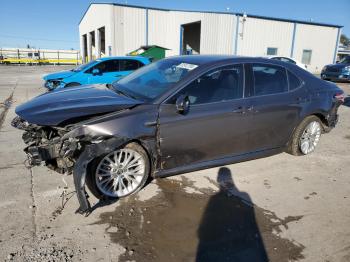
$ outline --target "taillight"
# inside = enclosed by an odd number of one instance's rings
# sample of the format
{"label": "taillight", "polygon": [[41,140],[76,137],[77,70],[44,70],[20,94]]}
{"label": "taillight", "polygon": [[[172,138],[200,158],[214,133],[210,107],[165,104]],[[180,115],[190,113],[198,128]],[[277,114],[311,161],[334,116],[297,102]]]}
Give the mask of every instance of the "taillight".
{"label": "taillight", "polygon": [[345,100],[345,94],[343,93],[338,93],[334,95],[334,97],[337,101],[341,101],[343,104]]}

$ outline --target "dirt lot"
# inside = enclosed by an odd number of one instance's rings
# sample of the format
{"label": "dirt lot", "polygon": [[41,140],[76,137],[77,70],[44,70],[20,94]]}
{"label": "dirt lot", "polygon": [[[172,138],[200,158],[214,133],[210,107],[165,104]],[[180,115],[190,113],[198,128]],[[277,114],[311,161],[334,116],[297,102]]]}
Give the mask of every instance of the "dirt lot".
{"label": "dirt lot", "polygon": [[[151,182],[148,186],[136,195],[113,203],[100,203],[91,197],[96,209],[87,217],[74,213],[78,206],[71,177],[58,175],[44,167],[26,168],[20,131],[11,127],[10,122],[15,115],[14,110],[17,105],[43,92],[41,77],[46,73],[64,69],[64,67],[36,67],[0,66],[0,179],[0,259],[19,261],[208,261],[301,261],[350,261],[350,178],[349,174],[350,158],[350,108],[344,106],[340,108],[340,121],[336,129],[322,137],[316,152],[306,157],[295,157],[283,154],[253,161],[195,172]],[[350,84],[341,84],[342,88],[350,95]]]}

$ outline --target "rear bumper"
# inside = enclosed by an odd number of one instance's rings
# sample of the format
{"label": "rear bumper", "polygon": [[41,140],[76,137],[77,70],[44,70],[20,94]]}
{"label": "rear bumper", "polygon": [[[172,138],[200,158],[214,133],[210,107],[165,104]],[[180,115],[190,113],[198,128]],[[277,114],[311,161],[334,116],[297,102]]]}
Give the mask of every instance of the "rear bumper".
{"label": "rear bumper", "polygon": [[335,101],[333,106],[329,113],[326,117],[327,123],[327,127],[325,128],[325,132],[329,132],[331,129],[335,127],[338,122],[339,118],[338,111],[339,106],[342,105],[342,102],[338,101]]}

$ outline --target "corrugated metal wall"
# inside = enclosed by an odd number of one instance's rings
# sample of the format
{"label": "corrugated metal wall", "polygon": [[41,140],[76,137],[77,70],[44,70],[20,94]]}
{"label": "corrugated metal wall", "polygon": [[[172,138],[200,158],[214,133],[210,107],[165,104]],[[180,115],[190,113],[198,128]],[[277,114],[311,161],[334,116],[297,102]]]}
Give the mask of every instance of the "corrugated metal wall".
{"label": "corrugated metal wall", "polygon": [[115,28],[115,46],[114,55],[124,55],[138,48],[142,45],[145,45],[146,33],[146,13],[145,9],[128,7],[114,6],[114,10],[115,14],[114,18]]}
{"label": "corrugated metal wall", "polygon": [[[232,14],[200,12],[161,10],[105,4],[92,4],[79,26],[80,36],[105,25],[106,31],[106,50],[110,45],[112,49],[112,55],[123,55],[147,43],[158,45],[171,49],[166,52],[168,56],[180,54],[180,25],[201,21],[200,54],[233,54],[251,56],[267,56],[267,47],[278,48],[277,54],[283,56],[290,56],[292,52],[293,35],[295,22],[281,21],[250,17],[244,18],[239,15],[239,24],[236,28],[237,16]],[[302,60],[302,54],[304,49],[312,50],[312,55],[310,68],[312,72],[319,72],[325,64],[332,63],[336,46],[338,28],[297,23],[296,26],[293,57],[300,61]],[[147,12],[148,14],[148,31],[147,28]]]}
{"label": "corrugated metal wall", "polygon": [[277,55],[286,56],[290,56],[292,43],[293,29],[293,23],[284,22],[269,20],[265,20],[248,17],[246,18],[240,17],[239,21],[238,36],[238,54],[248,56],[267,56],[267,48],[270,47],[277,48]]}
{"label": "corrugated metal wall", "polygon": [[311,71],[316,73],[321,71],[323,66],[327,64],[333,63],[334,54],[336,46],[338,28],[327,27],[312,25],[301,24],[297,24],[296,30],[295,41],[295,47],[294,56],[297,60],[302,61],[302,56],[303,50],[307,49],[312,50],[311,65],[307,66]]}
{"label": "corrugated metal wall", "polygon": [[201,21],[201,31],[200,46],[201,54],[233,54],[233,45],[234,41],[233,34],[235,26],[234,16],[229,14],[222,14],[190,12],[169,11],[153,10],[149,10],[149,44],[155,44],[172,49],[166,52],[169,55],[179,55],[180,49],[180,25]]}
{"label": "corrugated metal wall", "polygon": [[[88,33],[96,30],[101,27],[105,26],[105,37],[106,49],[114,44],[112,40],[114,36],[114,30],[112,21],[114,16],[113,9],[114,9],[112,5],[91,5],[84,17],[79,25],[79,35],[81,36]],[[81,49],[82,51],[82,43],[80,43]]]}

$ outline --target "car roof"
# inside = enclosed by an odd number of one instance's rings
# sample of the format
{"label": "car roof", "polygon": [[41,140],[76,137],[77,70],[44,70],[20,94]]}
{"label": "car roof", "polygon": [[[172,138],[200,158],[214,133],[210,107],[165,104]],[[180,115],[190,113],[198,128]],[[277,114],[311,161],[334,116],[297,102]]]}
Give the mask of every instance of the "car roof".
{"label": "car roof", "polygon": [[122,59],[139,60],[145,60],[149,61],[149,58],[141,56],[111,56],[107,57],[104,57],[96,59],[96,61],[105,61],[115,59]]}
{"label": "car roof", "polygon": [[224,55],[183,55],[181,56],[175,56],[164,58],[167,60],[174,60],[181,61],[181,62],[199,65],[201,65],[213,63],[228,60],[240,58],[238,56]]}
{"label": "car roof", "polygon": [[235,56],[233,55],[185,55],[181,56],[176,56],[165,58],[167,60],[175,60],[180,61],[186,63],[199,65],[200,67],[207,66],[214,64],[218,64],[222,62],[243,63],[264,63],[275,64],[285,66],[285,62],[282,62],[278,60],[272,60],[268,58],[260,57]]}

